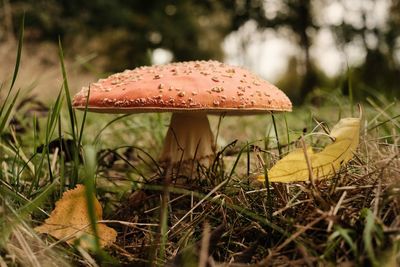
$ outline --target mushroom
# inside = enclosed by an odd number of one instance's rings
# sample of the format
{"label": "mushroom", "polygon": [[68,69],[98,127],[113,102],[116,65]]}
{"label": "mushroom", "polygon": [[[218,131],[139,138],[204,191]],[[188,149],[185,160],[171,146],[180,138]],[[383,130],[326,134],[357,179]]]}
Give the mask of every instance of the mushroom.
{"label": "mushroom", "polygon": [[73,107],[84,110],[88,102],[88,111],[110,113],[173,112],[172,117],[166,136],[160,160],[164,165],[173,166],[180,162],[198,162],[207,166],[215,152],[213,136],[208,119],[207,114],[241,115],[267,113],[273,111],[291,111],[292,105],[287,96],[278,88],[245,69],[236,66],[232,66],[216,61],[190,61],[160,65],[141,67],[114,74],[105,79],[101,79],[90,86],[90,96],[87,102],[88,88],[84,88],[73,98]]}

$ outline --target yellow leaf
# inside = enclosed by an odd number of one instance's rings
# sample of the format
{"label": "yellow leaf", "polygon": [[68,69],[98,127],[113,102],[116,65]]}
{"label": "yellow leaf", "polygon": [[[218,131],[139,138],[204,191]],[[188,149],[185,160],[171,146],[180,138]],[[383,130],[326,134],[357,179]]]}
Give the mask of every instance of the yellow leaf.
{"label": "yellow leaf", "polygon": [[[307,154],[310,160],[314,179],[322,179],[331,178],[334,174],[338,172],[342,165],[347,163],[353,156],[353,154],[357,147],[359,142],[360,120],[359,118],[346,118],[340,120],[333,128],[330,135],[334,139],[333,143],[328,145],[320,152],[316,153],[310,148],[307,149]],[[309,180],[309,173],[303,149],[296,149],[280,160],[269,170],[268,177],[270,182],[280,182],[284,183]],[[258,179],[263,182],[264,176],[259,176]]]}
{"label": "yellow leaf", "polygon": [[[62,198],[56,202],[55,208],[51,213],[49,218],[45,220],[44,224],[35,228],[36,231],[40,233],[47,233],[58,239],[62,239],[71,244],[77,239],[80,239],[80,245],[85,248],[92,248],[90,240],[93,240],[94,235],[90,223],[85,194],[85,187],[78,184],[76,188],[64,192]],[[115,230],[101,223],[97,223],[97,228],[100,244],[103,247],[110,245],[115,242],[117,234]],[[102,220],[102,208],[98,200],[94,197],[94,202],[96,218],[98,220]]]}

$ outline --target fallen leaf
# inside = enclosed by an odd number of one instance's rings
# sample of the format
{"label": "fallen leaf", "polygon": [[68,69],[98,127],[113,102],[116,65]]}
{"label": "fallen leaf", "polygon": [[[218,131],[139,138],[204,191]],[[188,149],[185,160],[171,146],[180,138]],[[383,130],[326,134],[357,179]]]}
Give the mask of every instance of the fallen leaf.
{"label": "fallen leaf", "polygon": [[[335,141],[331,144],[327,145],[322,151],[316,153],[310,148],[307,149],[307,154],[310,160],[314,179],[320,180],[330,178],[336,173],[338,172],[342,165],[346,164],[352,157],[359,143],[360,119],[358,118],[343,118],[333,128],[330,135]],[[303,149],[296,149],[280,160],[269,170],[268,177],[270,182],[280,182],[284,183],[309,180],[309,171]],[[257,180],[264,181],[264,176],[260,175]]]}
{"label": "fallen leaf", "polygon": [[[71,244],[77,239],[80,239],[80,245],[85,248],[92,248],[93,246],[90,240],[93,240],[94,234],[90,225],[89,215],[86,203],[85,190],[84,185],[77,185],[76,188],[64,192],[62,198],[55,203],[55,208],[51,213],[49,218],[45,220],[44,224],[35,228],[36,231],[40,233],[47,233],[58,239],[65,239],[65,241]],[[117,234],[115,230],[101,223],[97,223],[97,233],[98,231],[100,245],[103,247],[110,245],[115,242]],[[98,200],[94,197],[94,203],[96,218],[97,221],[102,219],[102,208]]]}

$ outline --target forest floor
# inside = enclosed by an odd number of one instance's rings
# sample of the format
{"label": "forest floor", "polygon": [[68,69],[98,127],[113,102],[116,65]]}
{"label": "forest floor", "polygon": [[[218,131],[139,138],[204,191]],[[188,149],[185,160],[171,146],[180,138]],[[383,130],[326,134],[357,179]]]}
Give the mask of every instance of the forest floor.
{"label": "forest floor", "polygon": [[[212,131],[219,136],[216,141],[219,156],[213,166],[196,172],[201,178],[169,185],[167,199],[163,172],[156,160],[160,152],[171,114],[135,114],[128,116],[97,114],[74,111],[68,104],[69,95],[98,78],[83,69],[81,60],[68,58],[64,61],[68,76],[63,77],[57,48],[45,44],[25,47],[15,87],[23,92],[14,99],[15,91],[4,101],[13,74],[17,44],[0,45],[0,57],[6,74],[1,76],[3,82],[0,123],[0,266],[252,266],[394,266],[400,263],[400,146],[399,103],[381,97],[362,102],[363,115],[361,119],[360,142],[352,160],[329,179],[319,181],[314,184],[308,182],[272,183],[267,186],[259,178],[283,156],[301,146],[300,139],[304,134],[306,143],[319,149],[335,141],[322,135],[342,118],[359,116],[355,104],[337,89],[319,92],[321,106],[314,106],[308,103],[286,114],[270,114],[245,117],[210,117]],[[89,213],[91,220],[99,219],[117,232],[116,240],[104,248],[100,249],[95,239],[66,242],[67,238],[59,240],[44,234],[39,234],[33,229],[46,220],[65,191],[83,183],[100,201],[102,215]],[[68,80],[70,92],[65,89],[64,77]],[[87,202],[93,204],[94,200],[89,196]]]}

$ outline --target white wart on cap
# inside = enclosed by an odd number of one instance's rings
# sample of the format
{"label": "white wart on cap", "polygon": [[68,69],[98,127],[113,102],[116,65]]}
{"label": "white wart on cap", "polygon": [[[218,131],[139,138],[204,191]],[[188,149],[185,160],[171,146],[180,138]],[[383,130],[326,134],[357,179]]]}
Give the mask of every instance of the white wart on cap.
{"label": "white wart on cap", "polygon": [[173,112],[173,114],[161,157],[161,161],[172,163],[189,160],[193,161],[205,158],[214,153],[213,138],[206,114],[245,115],[249,114],[266,113],[272,111],[291,111],[292,105],[289,99],[283,92],[273,85],[247,70],[236,66],[232,66],[216,61],[192,61],[145,67],[141,67],[115,74],[90,85],[90,95],[87,103],[88,88],[84,88],[73,98],[73,107],[83,110],[88,102],[88,111],[111,113],[169,112]]}
{"label": "white wart on cap", "polygon": [[[283,92],[273,85],[245,69],[214,61],[193,61],[146,67],[141,67],[115,74],[90,85],[89,110],[100,112],[128,113],[135,112],[174,111],[204,111],[208,113],[230,112],[235,113],[258,113],[270,111],[290,111],[292,107],[290,100]],[[88,88],[84,89],[74,97],[74,106],[78,108],[85,108]]]}

